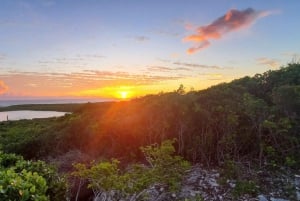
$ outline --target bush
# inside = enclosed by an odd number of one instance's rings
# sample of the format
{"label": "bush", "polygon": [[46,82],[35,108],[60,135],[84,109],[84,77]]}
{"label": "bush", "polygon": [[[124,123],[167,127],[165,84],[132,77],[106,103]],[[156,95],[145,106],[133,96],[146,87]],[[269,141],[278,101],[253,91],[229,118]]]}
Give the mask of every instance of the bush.
{"label": "bush", "polygon": [[181,157],[175,155],[174,157],[175,152],[175,148],[174,148],[173,144],[176,140],[167,140],[162,142],[160,146],[156,144],[140,148],[144,154],[146,159],[151,166],[152,175],[154,182],[158,182],[169,186],[170,190],[175,191],[178,189],[179,182],[184,172],[189,168],[190,164]]}
{"label": "bush", "polygon": [[23,160],[23,157],[12,154],[5,154],[1,152],[0,153],[0,200],[20,200],[24,201],[31,200],[42,200],[60,201],[66,199],[66,190],[67,188],[65,179],[57,174],[55,168],[48,165],[42,161],[35,161],[37,162]]}
{"label": "bush", "polygon": [[0,200],[16,200],[27,201],[31,200],[48,201],[49,197],[46,194],[47,188],[46,180],[35,172],[33,173],[24,169],[20,173],[16,173],[13,168],[8,168],[10,169],[0,171]]}
{"label": "bush", "polygon": [[223,178],[226,180],[229,179],[238,179],[240,172],[239,174],[239,169],[236,163],[232,160],[226,159],[224,162],[223,168],[221,173]]}
{"label": "bush", "polygon": [[251,181],[240,180],[238,181],[237,182],[235,188],[233,190],[233,196],[236,198],[242,196],[240,195],[248,194],[253,196],[257,196],[259,190],[255,182],[250,180]]}
{"label": "bush", "polygon": [[97,163],[98,164],[92,163],[90,168],[83,164],[78,164],[74,165],[76,171],[72,173],[75,176],[87,180],[89,184],[88,187],[93,189],[95,196],[101,199],[108,198],[114,200],[122,198],[131,197],[133,200],[145,195],[144,189],[145,190],[152,185],[157,183],[168,186],[172,190],[177,190],[179,186],[181,178],[184,172],[189,167],[189,163],[178,156],[174,156],[175,150],[173,146],[174,140],[168,140],[159,145],[156,144],[141,148],[144,154],[146,159],[149,163],[151,167],[140,164],[134,164],[129,167],[127,171],[121,171],[119,168],[119,161],[115,159],[109,161]]}

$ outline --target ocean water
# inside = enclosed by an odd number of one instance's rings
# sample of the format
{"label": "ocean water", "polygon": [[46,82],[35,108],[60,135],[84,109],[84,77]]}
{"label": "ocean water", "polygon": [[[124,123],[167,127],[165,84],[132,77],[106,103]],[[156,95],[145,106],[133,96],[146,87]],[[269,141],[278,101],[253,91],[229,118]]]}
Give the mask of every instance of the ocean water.
{"label": "ocean water", "polygon": [[7,121],[7,119],[10,120],[15,120],[28,119],[41,118],[58,117],[63,116],[67,113],[65,112],[46,111],[35,111],[25,110],[21,110],[19,111],[12,111],[0,112],[0,121]]}

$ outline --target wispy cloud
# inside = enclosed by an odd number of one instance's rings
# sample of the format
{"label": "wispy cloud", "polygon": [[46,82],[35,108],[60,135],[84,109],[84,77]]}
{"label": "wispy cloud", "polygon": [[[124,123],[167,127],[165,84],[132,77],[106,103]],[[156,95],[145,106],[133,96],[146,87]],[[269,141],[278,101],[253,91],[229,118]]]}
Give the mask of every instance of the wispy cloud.
{"label": "wispy cloud", "polygon": [[189,71],[192,69],[184,67],[174,68],[162,66],[150,66],[152,67],[148,67],[147,70],[151,71],[149,72],[154,71],[163,72],[178,71]]}
{"label": "wispy cloud", "polygon": [[150,38],[146,36],[137,36],[133,37],[134,40],[138,42],[145,42],[150,40]]}
{"label": "wispy cloud", "polygon": [[179,62],[175,62],[172,64],[183,66],[197,68],[212,69],[226,69],[223,67],[218,66],[214,65],[207,65],[199,64],[191,63]]}
{"label": "wispy cloud", "polygon": [[91,88],[99,88],[112,86],[127,85],[133,85],[137,86],[142,85],[155,85],[161,82],[180,79],[181,77],[177,75],[157,75],[150,73],[146,74],[138,73],[119,72],[90,70],[83,71],[70,73],[50,73],[26,72],[12,71],[5,74],[0,74],[0,80],[3,80],[6,84],[0,82],[0,92],[3,93],[8,89],[7,84],[10,86],[10,92],[17,94],[23,92],[27,92],[31,95],[47,96],[49,95],[56,96],[71,93],[76,93],[76,91],[80,91],[87,90]]}
{"label": "wispy cloud", "polygon": [[203,41],[198,45],[194,47],[189,48],[187,51],[188,54],[192,54],[203,49],[204,49],[210,45],[210,42],[206,40]]}
{"label": "wispy cloud", "polygon": [[277,60],[264,57],[260,58],[258,58],[257,61],[257,63],[262,65],[266,65],[274,69],[278,68],[280,65],[280,64]]}
{"label": "wispy cloud", "polygon": [[220,17],[211,23],[207,25],[198,27],[195,33],[184,38],[183,41],[189,42],[193,42],[194,46],[188,49],[187,52],[188,54],[192,54],[205,48],[209,46],[211,39],[220,39],[226,34],[230,32],[236,31],[243,28],[248,27],[252,24],[258,19],[266,16],[272,13],[268,11],[257,11],[251,8],[243,10],[238,10],[234,9],[230,10],[224,15]]}
{"label": "wispy cloud", "polygon": [[99,54],[77,54],[77,55],[70,57],[61,57],[53,58],[45,60],[41,60],[37,61],[37,64],[41,66],[50,66],[52,67],[56,65],[68,67],[74,67],[78,66],[83,67],[87,65],[87,63],[91,62],[92,61],[98,61],[98,60],[106,58],[106,56]]}
{"label": "wispy cloud", "polygon": [[177,32],[176,31],[172,31],[164,29],[165,30],[162,29],[154,31],[154,33],[160,35],[170,37],[178,37],[181,35]]}
{"label": "wispy cloud", "polygon": [[148,67],[147,70],[151,71],[155,71],[164,72],[172,71],[175,70],[169,67],[161,66],[150,66],[152,67]]}
{"label": "wispy cloud", "polygon": [[0,81],[0,95],[5,93],[8,89],[8,87],[1,79]]}
{"label": "wispy cloud", "polygon": [[95,58],[96,59],[105,58],[105,56],[100,54],[87,54],[83,55],[78,55],[79,58]]}
{"label": "wispy cloud", "polygon": [[184,25],[185,29],[187,30],[191,30],[191,31],[197,28],[195,25],[189,22],[185,22]]}

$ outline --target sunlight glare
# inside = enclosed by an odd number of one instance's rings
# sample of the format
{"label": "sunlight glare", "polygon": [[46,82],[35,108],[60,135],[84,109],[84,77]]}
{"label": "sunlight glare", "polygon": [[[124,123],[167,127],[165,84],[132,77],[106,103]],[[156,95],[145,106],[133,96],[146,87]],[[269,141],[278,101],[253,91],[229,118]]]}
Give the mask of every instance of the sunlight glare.
{"label": "sunlight glare", "polygon": [[120,94],[121,98],[124,99],[128,98],[128,92],[126,91],[121,91]]}

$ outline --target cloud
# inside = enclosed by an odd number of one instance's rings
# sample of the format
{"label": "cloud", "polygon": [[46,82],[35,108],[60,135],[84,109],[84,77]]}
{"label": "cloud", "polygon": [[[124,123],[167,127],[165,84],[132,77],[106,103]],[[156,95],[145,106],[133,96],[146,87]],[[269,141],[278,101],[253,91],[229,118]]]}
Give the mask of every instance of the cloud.
{"label": "cloud", "polygon": [[105,56],[98,54],[88,54],[81,56],[79,54],[79,57],[83,57],[92,58],[97,58],[95,59],[100,58],[105,58]]}
{"label": "cloud", "polygon": [[5,93],[8,89],[8,87],[1,79],[0,81],[0,95]]}
{"label": "cloud", "polygon": [[148,67],[147,70],[151,72],[152,71],[164,72],[177,71],[188,71],[192,70],[190,68],[182,67],[177,68],[173,68],[162,66],[150,66],[152,67]]}
{"label": "cloud", "polygon": [[155,31],[154,32],[154,33],[160,35],[170,37],[178,37],[181,35],[177,32],[168,30],[157,30]]}
{"label": "cloud", "polygon": [[264,57],[260,58],[258,58],[257,61],[257,63],[263,65],[267,65],[272,68],[275,69],[277,69],[280,65],[280,64],[277,60]]}
{"label": "cloud", "polygon": [[[156,84],[159,82],[171,80],[176,80],[182,77],[171,75],[155,75],[148,73],[147,75],[143,74],[123,72],[104,71],[90,70],[85,70],[80,72],[66,73],[49,73],[27,72],[20,72],[12,71],[5,74],[0,74],[0,79],[6,80],[7,82],[11,82],[10,88],[13,89],[19,88],[17,90],[24,91],[26,87],[32,87],[33,85],[38,89],[46,88],[54,92],[62,87],[66,88],[70,88],[79,89],[86,88],[90,86],[107,86],[116,85],[120,83],[124,84],[145,85],[149,85]],[[2,87],[3,89],[7,89],[7,87]]]}
{"label": "cloud", "polygon": [[152,66],[147,68],[149,71],[154,71],[165,72],[175,70],[169,67],[159,66]]}
{"label": "cloud", "polygon": [[199,64],[189,63],[179,62],[175,62],[172,64],[183,66],[196,68],[200,68],[213,69],[224,69],[224,68],[219,66],[213,65],[214,66],[208,65]]}
{"label": "cloud", "polygon": [[188,54],[194,54],[194,53],[207,47],[211,44],[210,43],[209,41],[203,41],[203,42],[199,44],[201,45],[197,45],[199,46],[189,48],[187,51]]}
{"label": "cloud", "polygon": [[178,67],[180,68],[175,68],[175,70],[189,71],[192,69],[184,67]]}
{"label": "cloud", "polygon": [[132,39],[136,40],[138,42],[145,42],[150,40],[150,38],[145,36],[137,36]]}
{"label": "cloud", "polygon": [[37,61],[37,65],[45,67],[45,66],[50,67],[57,66],[57,65],[65,67],[85,67],[87,64],[88,63],[106,58],[106,56],[99,54],[78,54],[72,57],[61,57],[53,58],[46,60],[41,60]]}
{"label": "cloud", "polygon": [[189,22],[185,22],[187,23],[184,23],[185,29],[188,30],[192,30],[196,29],[196,26],[193,24]]}
{"label": "cloud", "polygon": [[194,47],[189,48],[187,51],[188,54],[192,54],[209,46],[211,38],[216,40],[220,39],[226,34],[230,32],[236,31],[243,28],[248,27],[252,24],[258,19],[266,16],[272,13],[268,11],[256,11],[251,8],[243,10],[238,10],[234,9],[230,10],[224,15],[220,17],[211,23],[207,25],[198,27],[195,33],[184,38],[183,41],[188,42],[194,42]]}

